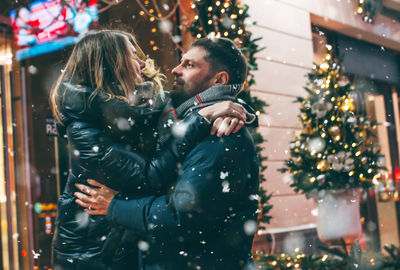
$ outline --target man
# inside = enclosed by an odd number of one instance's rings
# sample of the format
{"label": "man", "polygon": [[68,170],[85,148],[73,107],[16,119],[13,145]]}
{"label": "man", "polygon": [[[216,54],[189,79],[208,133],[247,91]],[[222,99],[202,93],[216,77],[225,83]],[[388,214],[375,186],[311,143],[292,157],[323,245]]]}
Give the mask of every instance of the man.
{"label": "man", "polygon": [[[126,200],[107,196],[110,192],[99,195],[98,190],[82,186],[77,187],[91,197],[76,192],[77,203],[86,208],[88,214],[107,214],[107,219],[113,224],[130,229],[147,240],[138,244],[143,253],[141,257],[141,268],[148,270],[161,269],[165,270],[194,269],[247,269],[251,264],[250,252],[253,237],[256,227],[256,217],[259,170],[255,147],[248,130],[244,127],[236,133],[223,137],[210,135],[205,138],[188,154],[181,167],[181,172],[174,186],[168,194],[150,196],[138,199]],[[190,112],[222,100],[233,100],[242,87],[241,83],[246,79],[246,60],[238,48],[230,40],[219,38],[212,39],[204,38],[194,42],[187,53],[183,56],[180,64],[171,71],[176,76],[171,94],[171,102],[176,109],[165,112],[164,124],[171,118],[181,118]],[[236,119],[224,119],[222,124],[227,125]],[[90,182],[95,185],[105,188],[99,184]]]}

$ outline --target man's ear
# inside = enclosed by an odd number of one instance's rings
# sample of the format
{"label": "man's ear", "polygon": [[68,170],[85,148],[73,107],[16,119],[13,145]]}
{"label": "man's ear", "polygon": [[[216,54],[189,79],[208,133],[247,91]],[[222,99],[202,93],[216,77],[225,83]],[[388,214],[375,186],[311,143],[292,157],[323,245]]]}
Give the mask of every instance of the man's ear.
{"label": "man's ear", "polygon": [[214,85],[224,85],[228,84],[229,78],[229,74],[225,71],[220,71],[214,75],[213,81]]}

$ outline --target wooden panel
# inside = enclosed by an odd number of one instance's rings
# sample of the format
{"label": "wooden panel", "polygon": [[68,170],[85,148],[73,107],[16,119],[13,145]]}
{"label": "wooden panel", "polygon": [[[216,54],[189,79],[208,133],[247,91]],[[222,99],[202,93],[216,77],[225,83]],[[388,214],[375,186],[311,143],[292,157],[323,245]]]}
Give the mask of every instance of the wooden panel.
{"label": "wooden panel", "polygon": [[260,90],[266,90],[267,92],[271,92],[296,96],[305,96],[306,93],[303,87],[305,85],[306,79],[305,75],[309,72],[307,70],[282,64],[272,62],[261,59],[259,59],[258,64],[260,69],[254,72],[255,76],[256,83],[253,88]]}
{"label": "wooden panel", "polygon": [[289,173],[284,174],[278,171],[278,169],[282,168],[284,164],[283,162],[268,162],[267,160],[266,164],[268,168],[267,169],[264,174],[267,180],[264,184],[263,182],[263,186],[268,192],[269,193],[273,192],[273,196],[280,195],[295,194],[294,190],[289,185],[290,180],[291,178]]}
{"label": "wooden panel", "polygon": [[253,34],[254,37],[263,37],[258,43],[260,47],[267,47],[260,52],[259,52],[257,56],[262,57],[273,59],[282,62],[287,62],[291,64],[312,68],[313,62],[313,52],[312,41],[303,39],[282,33],[263,28],[256,25],[249,28],[249,29]]}
{"label": "wooden panel", "polygon": [[269,213],[272,217],[271,222],[267,227],[267,229],[280,228],[284,228],[303,225],[312,223],[316,223],[316,217],[311,214],[311,211],[316,208],[312,200],[307,200],[304,195],[300,195],[288,196],[278,196],[272,197],[270,201],[274,206]]}
{"label": "wooden panel", "polygon": [[245,0],[244,2],[249,5],[249,14],[252,21],[256,21],[258,25],[268,28],[274,29],[300,37],[311,40],[311,26],[309,14],[308,12],[274,0]]}
{"label": "wooden panel", "polygon": [[289,158],[290,146],[289,148],[290,141],[294,139],[294,134],[296,130],[284,128],[275,128],[259,127],[259,131],[267,141],[263,143],[264,150],[262,152],[263,155],[268,157],[269,160],[285,160]]}
{"label": "wooden panel", "polygon": [[263,100],[268,103],[269,106],[265,107],[266,113],[259,116],[259,122],[261,126],[270,127],[277,127],[302,128],[301,123],[297,116],[300,112],[300,103],[292,103],[295,99],[294,97],[284,96],[277,94],[272,94],[255,91],[253,91],[252,94]]}
{"label": "wooden panel", "polygon": [[399,244],[398,224],[396,221],[397,214],[396,213],[396,207],[394,202],[381,202],[377,201],[377,208],[378,214],[379,228],[381,244],[382,250],[385,245],[395,244],[394,245],[398,246]]}

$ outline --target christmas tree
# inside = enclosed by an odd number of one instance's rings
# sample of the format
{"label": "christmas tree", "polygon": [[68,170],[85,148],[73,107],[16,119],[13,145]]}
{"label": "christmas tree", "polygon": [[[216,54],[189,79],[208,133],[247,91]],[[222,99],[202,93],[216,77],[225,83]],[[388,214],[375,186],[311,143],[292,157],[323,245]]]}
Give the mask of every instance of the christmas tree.
{"label": "christmas tree", "polygon": [[289,171],[293,177],[291,185],[296,191],[310,195],[310,193],[326,189],[344,189],[361,187],[366,190],[379,180],[379,170],[384,169],[378,165],[378,158],[381,157],[378,147],[374,141],[374,132],[378,123],[368,121],[366,117],[357,113],[354,99],[352,97],[352,86],[349,80],[343,74],[341,67],[333,54],[332,45],[327,45],[327,53],[322,63],[318,66],[314,66],[312,71],[308,75],[308,82],[305,90],[309,93],[306,98],[299,97],[297,101],[301,103],[301,111],[300,118],[303,127],[301,133],[290,145],[291,158],[286,161],[286,166],[280,171],[284,172]]}
{"label": "christmas tree", "polygon": [[[264,48],[259,47],[257,43],[261,38],[253,38],[251,32],[246,29],[247,26],[254,24],[245,19],[249,18],[248,11],[248,5],[243,5],[240,1],[234,0],[224,0],[220,1],[208,0],[196,0],[192,3],[191,8],[196,11],[196,14],[190,28],[192,35],[197,38],[200,38],[208,36],[223,37],[233,40],[238,47],[242,50],[248,61],[248,67],[249,73],[245,83],[245,90],[240,93],[239,97],[252,107],[254,108],[257,114],[264,113],[264,108],[267,104],[256,97],[250,95],[249,87],[255,83],[253,71],[258,69],[255,54]],[[262,187],[262,183],[267,181],[262,173],[260,179],[260,188],[259,197],[260,209],[259,222],[268,223],[271,218],[268,213],[272,207],[268,202],[271,196]],[[262,163],[267,159],[260,154],[262,149],[261,145],[264,141],[262,135],[258,133],[256,129],[250,130],[255,142],[259,158],[261,168],[261,172],[265,172],[266,166]],[[259,229],[263,229],[261,226]]]}

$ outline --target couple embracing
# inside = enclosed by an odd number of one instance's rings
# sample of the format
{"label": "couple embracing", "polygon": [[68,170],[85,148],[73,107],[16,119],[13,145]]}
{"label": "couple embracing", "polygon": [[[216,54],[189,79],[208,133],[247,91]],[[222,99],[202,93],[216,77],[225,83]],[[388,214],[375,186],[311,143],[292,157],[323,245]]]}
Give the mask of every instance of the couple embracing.
{"label": "couple embracing", "polygon": [[253,269],[250,252],[256,221],[259,168],[254,144],[246,126],[258,124],[252,109],[235,99],[246,77],[247,65],[243,55],[232,41],[221,38],[205,38],[195,41],[172,72],[175,78],[171,92],[163,92],[164,76],[156,69],[153,61],[146,58],[132,35],[126,32],[114,30],[104,30],[86,35],[76,45],[62,73],[52,91],[50,99],[54,114],[58,120],[60,133],[68,139],[70,168],[67,184],[59,199],[56,229],[53,242],[53,262],[55,270],[97,269],[166,270],[202,269],[206,270],[227,269]]}

